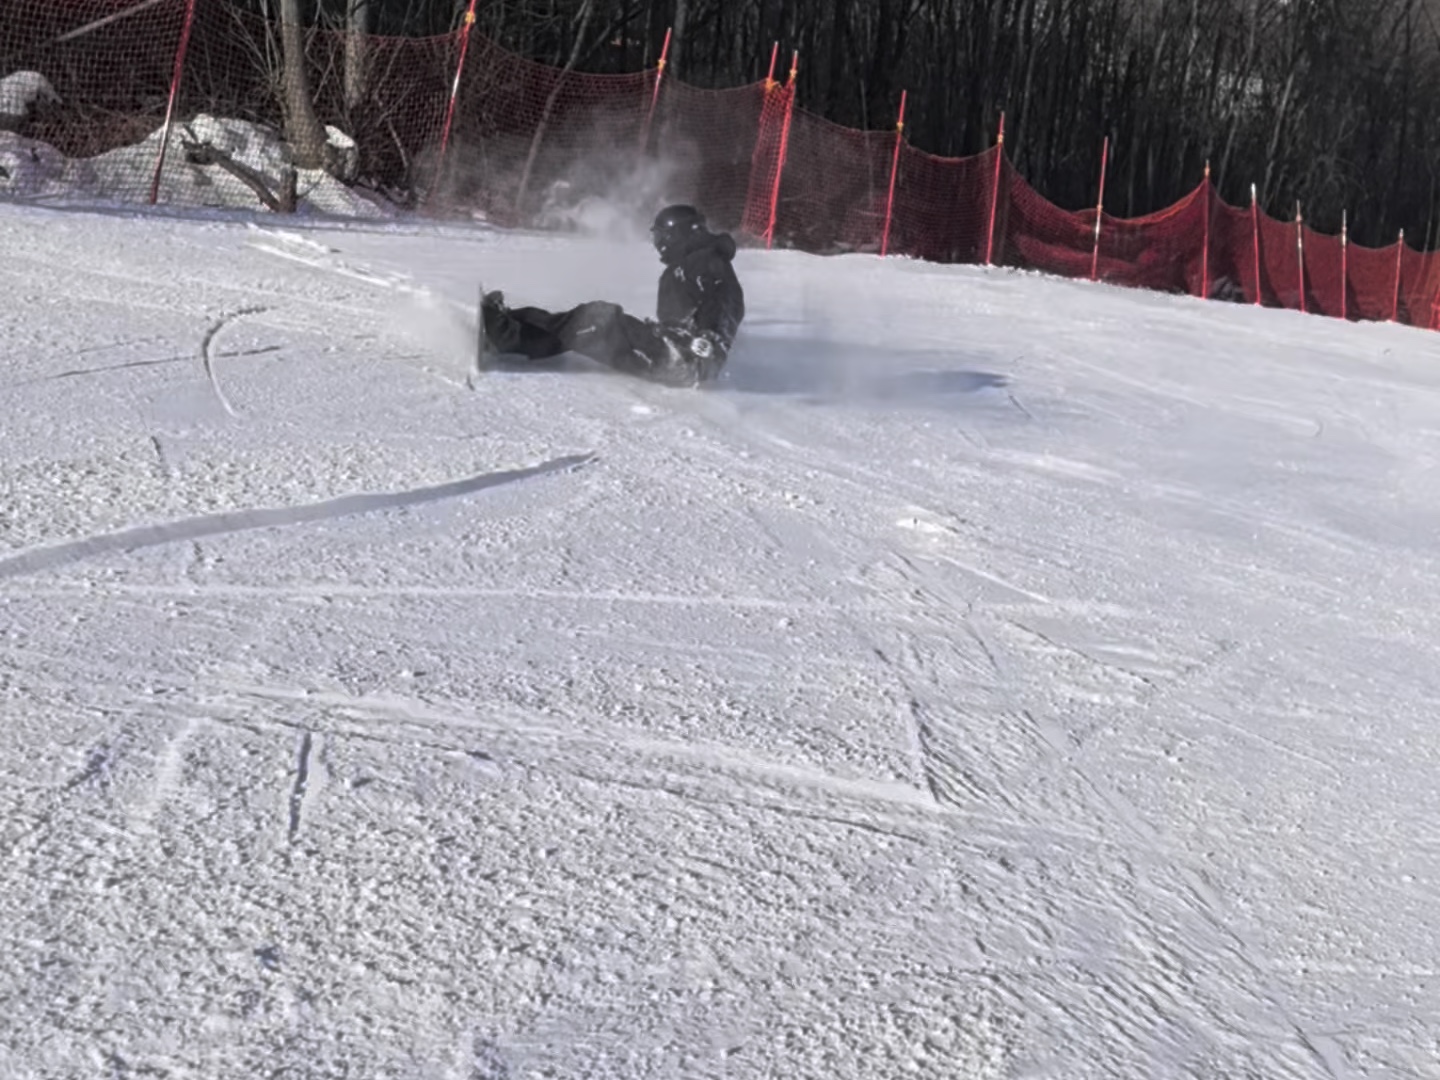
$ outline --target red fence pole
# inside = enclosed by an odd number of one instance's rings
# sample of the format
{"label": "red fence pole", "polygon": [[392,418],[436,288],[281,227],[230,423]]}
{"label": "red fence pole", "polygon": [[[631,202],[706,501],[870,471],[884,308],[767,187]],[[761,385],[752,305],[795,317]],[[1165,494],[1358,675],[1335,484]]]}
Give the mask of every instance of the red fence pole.
{"label": "red fence pole", "polygon": [[888,253],[889,241],[893,216],[893,209],[900,157],[903,141],[905,107],[908,91],[902,90],[902,94],[896,126],[895,144],[892,159],[892,164],[880,254],[884,258]]}
{"label": "red fence pole", "polygon": [[765,87],[767,91],[773,89],[776,85],[774,77],[776,64],[778,57],[778,40],[772,45],[772,52],[769,65],[769,69],[765,81]]}
{"label": "red fence pole", "polygon": [[1104,195],[1108,158],[1108,148],[1109,140],[1107,134],[1102,147],[1102,157],[1097,205],[1092,258],[1091,281],[1096,281],[1098,274],[1098,260],[1102,228]]}
{"label": "red fence pole", "polygon": [[1261,306],[1262,300],[1259,218],[1258,213],[1258,198],[1256,185],[1252,184],[1252,221],[1254,241],[1255,297],[1255,306]]}
{"label": "red fence pole", "polygon": [[[668,53],[671,42],[673,28],[667,28],[662,48],[662,52],[658,62],[654,85],[649,107],[643,127],[640,143],[640,150],[643,155],[648,147],[653,118],[657,106],[660,89],[668,58]],[[772,71],[774,61],[772,55]]]}
{"label": "red fence pole", "polygon": [[1404,239],[1404,228],[1399,231],[1399,237],[1397,245],[1397,252],[1394,295],[1394,300],[1392,308],[1392,321],[1398,322],[1398,310],[1401,286],[1402,261],[1405,248]]}
{"label": "red fence pole", "polygon": [[167,153],[172,123],[174,107],[183,73],[185,57],[193,23],[195,0],[187,0],[182,28],[175,56],[167,107],[157,159],[149,194],[149,203],[153,206],[157,201],[162,172]]}
{"label": "red fence pole", "polygon": [[795,91],[794,86],[798,68],[798,50],[792,54],[792,60],[787,87],[789,97],[786,103],[786,111],[782,129],[780,149],[771,194],[769,216],[765,236],[767,250],[772,248],[777,217],[782,178],[788,150],[788,142],[792,121]]}
{"label": "red fence pole", "polygon": [[1306,313],[1305,275],[1303,236],[1303,217],[1301,203],[1297,200],[1296,220],[1299,287],[1299,308],[1302,313]]}
{"label": "red fence pole", "polygon": [[1202,286],[1201,299],[1208,299],[1210,294],[1209,277],[1209,250],[1210,246],[1211,210],[1210,202],[1211,192],[1211,178],[1210,163],[1207,159],[1205,164],[1204,177],[1204,219],[1202,249]]}
{"label": "red fence pole", "polygon": [[469,5],[461,28],[461,49],[442,130],[442,136],[436,170],[437,185],[442,174],[458,93],[467,53],[470,33],[475,21],[475,0],[469,0]]}
{"label": "red fence pole", "polygon": [[1340,237],[1341,247],[1341,321],[1348,319],[1348,211],[1342,209],[1342,228]]}
{"label": "red fence pole", "polygon": [[1005,115],[1003,110],[1000,115],[996,149],[996,159],[992,191],[992,199],[987,236],[986,265],[992,265],[993,259],[994,235],[997,215],[1001,168],[1004,152],[1004,139]]}

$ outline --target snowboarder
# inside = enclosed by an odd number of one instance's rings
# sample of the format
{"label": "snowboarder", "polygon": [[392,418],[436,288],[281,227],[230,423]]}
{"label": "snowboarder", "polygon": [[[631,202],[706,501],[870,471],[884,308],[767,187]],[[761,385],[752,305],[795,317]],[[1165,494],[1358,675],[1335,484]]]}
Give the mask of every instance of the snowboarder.
{"label": "snowboarder", "polygon": [[559,313],[534,307],[508,308],[500,292],[487,293],[482,302],[482,365],[510,370],[556,370],[562,353],[576,352],[615,370],[675,386],[694,386],[715,378],[723,367],[744,314],[743,292],[731,264],[737,248],[731,235],[710,233],[702,214],[690,205],[673,205],[659,212],[651,226],[651,238],[665,268],[658,283],[657,319],[639,319],[612,302],[592,301]]}

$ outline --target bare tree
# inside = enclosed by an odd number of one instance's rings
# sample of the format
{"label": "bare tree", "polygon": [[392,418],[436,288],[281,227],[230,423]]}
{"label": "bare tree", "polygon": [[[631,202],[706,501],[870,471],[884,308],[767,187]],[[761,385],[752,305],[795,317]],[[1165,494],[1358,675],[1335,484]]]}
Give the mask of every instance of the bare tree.
{"label": "bare tree", "polygon": [[[570,71],[631,71],[654,63],[667,27],[673,30],[671,75],[696,86],[733,87],[763,76],[773,42],[801,52],[798,92],[801,106],[848,127],[888,128],[902,89],[910,91],[906,138],[923,149],[946,154],[975,153],[992,144],[999,111],[1006,110],[1010,158],[1033,185],[1062,206],[1092,206],[1102,140],[1111,135],[1115,172],[1106,206],[1123,215],[1143,214],[1168,205],[1195,188],[1207,159],[1224,198],[1247,203],[1251,183],[1259,185],[1263,205],[1288,217],[1300,198],[1311,223],[1334,230],[1347,207],[1357,240],[1388,243],[1402,224],[1414,238],[1440,232],[1431,163],[1440,149],[1440,0],[491,0],[480,7],[480,31],[504,47]],[[300,20],[320,5],[350,31],[344,62],[344,108],[351,114],[365,101],[369,34],[438,34],[453,30],[468,0],[230,0],[250,8],[279,6],[283,23],[283,78],[279,79],[287,130],[299,162],[325,162],[323,129],[309,101]],[[557,99],[552,94],[541,125],[553,125]]]}
{"label": "bare tree", "polygon": [[300,0],[280,0],[280,11],[282,54],[282,88],[287,140],[291,149],[294,164],[301,169],[325,168],[330,164],[327,137],[314,106],[306,67],[305,46],[306,31],[302,19]]}
{"label": "bare tree", "polygon": [[373,23],[371,0],[349,0],[346,21],[344,98],[347,115],[353,115],[366,97],[368,77],[368,45]]}
{"label": "bare tree", "polygon": [[539,123],[532,137],[519,184],[515,207],[523,211],[526,194],[537,155],[557,99],[564,85],[566,77],[573,69],[583,50],[595,5],[593,0],[582,0],[572,49],[568,60],[556,79],[547,97]]}

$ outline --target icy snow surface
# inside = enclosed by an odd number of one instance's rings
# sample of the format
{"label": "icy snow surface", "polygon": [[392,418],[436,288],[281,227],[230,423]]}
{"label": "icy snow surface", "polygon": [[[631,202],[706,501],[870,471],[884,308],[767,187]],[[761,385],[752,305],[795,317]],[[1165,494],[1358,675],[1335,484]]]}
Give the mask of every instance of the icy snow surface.
{"label": "icy snow surface", "polygon": [[0,1076],[34,1077],[606,1077],[1340,1078],[1440,1076],[1440,481],[1440,335],[968,268],[742,251],[750,315],[722,387],[671,391],[599,372],[488,376],[466,389],[467,313],[480,281],[518,303],[610,298],[642,311],[652,303],[655,262],[643,245],[451,228],[203,220],[0,206],[0,425]]}

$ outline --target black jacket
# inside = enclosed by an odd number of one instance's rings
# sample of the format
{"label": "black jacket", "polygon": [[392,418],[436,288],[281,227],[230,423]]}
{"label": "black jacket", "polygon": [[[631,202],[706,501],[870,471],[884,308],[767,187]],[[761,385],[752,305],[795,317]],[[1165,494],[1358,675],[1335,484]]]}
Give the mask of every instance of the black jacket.
{"label": "black jacket", "polygon": [[743,291],[731,265],[737,247],[729,234],[713,234],[701,229],[678,255],[668,262],[658,284],[657,319],[661,324],[714,335],[727,350],[731,346],[745,313]]}

